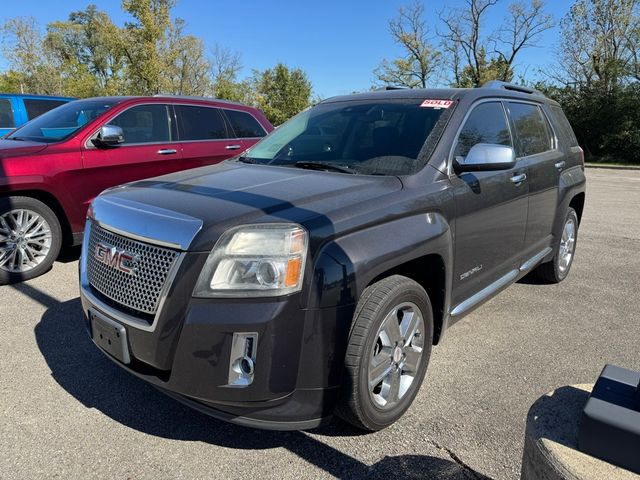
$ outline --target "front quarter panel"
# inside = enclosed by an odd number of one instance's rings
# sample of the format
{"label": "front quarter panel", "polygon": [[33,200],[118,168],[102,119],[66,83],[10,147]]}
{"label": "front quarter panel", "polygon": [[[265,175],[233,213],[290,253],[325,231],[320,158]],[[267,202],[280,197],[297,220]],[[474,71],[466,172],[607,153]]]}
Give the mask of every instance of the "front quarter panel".
{"label": "front quarter panel", "polygon": [[[356,303],[364,290],[375,278],[400,265],[428,254],[437,254],[443,258],[445,265],[452,265],[452,233],[444,216],[438,213],[424,213],[398,219],[350,234],[330,242],[319,252],[315,265],[309,303],[309,308],[325,308]],[[446,285],[451,285],[448,277]]]}

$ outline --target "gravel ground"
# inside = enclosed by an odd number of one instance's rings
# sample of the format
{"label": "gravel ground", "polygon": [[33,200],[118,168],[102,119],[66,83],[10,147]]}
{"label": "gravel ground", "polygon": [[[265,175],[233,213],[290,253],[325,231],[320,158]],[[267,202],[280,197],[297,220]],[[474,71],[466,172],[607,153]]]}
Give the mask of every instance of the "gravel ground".
{"label": "gravel ground", "polygon": [[119,369],[93,346],[83,330],[77,287],[77,249],[69,250],[47,275],[19,285],[0,287],[0,479],[65,478],[163,479],[168,478],[390,478],[482,478],[511,479],[519,477],[525,419],[529,406],[542,394],[562,385],[594,382],[605,362],[640,370],[638,315],[640,308],[638,277],[640,270],[640,171],[588,170],[587,203],[571,276],[559,286],[541,285],[527,279],[511,287],[450,329],[439,347],[435,348],[425,383],[411,409],[400,422],[379,433],[364,435],[339,422],[314,432],[277,432],[259,431],[226,424],[189,410]]}

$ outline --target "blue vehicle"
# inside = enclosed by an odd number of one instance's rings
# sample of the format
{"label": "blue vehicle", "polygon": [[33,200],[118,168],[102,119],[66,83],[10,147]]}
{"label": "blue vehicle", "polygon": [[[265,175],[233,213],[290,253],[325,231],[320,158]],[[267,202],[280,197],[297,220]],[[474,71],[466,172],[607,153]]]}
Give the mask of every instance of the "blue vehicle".
{"label": "blue vehicle", "polygon": [[38,95],[14,94],[4,94],[0,93],[0,137],[10,132],[36,117],[50,110],[70,101],[74,100],[73,98]]}

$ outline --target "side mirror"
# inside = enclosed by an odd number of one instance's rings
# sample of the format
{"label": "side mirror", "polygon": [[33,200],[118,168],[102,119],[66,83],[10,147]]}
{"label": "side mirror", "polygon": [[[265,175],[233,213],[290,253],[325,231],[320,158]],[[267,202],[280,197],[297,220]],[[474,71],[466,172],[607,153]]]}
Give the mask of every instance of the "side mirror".
{"label": "side mirror", "polygon": [[454,170],[458,172],[501,170],[505,170],[513,168],[516,163],[515,151],[512,147],[501,145],[480,143],[473,146],[468,153],[466,157],[456,156],[453,163]]}
{"label": "side mirror", "polygon": [[97,136],[92,141],[93,144],[98,147],[103,147],[116,146],[124,142],[125,140],[123,131],[121,127],[114,125],[105,125],[100,128]]}

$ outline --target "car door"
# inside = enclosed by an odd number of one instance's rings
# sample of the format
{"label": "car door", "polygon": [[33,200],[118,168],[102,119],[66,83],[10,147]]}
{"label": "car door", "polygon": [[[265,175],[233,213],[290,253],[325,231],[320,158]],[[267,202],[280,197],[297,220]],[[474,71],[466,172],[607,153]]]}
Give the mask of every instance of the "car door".
{"label": "car door", "polygon": [[83,147],[83,176],[88,177],[85,185],[92,190],[84,196],[90,202],[98,193],[109,187],[141,179],[157,176],[181,169],[181,157],[180,146],[175,140],[175,131],[172,126],[170,105],[156,103],[134,105],[128,108],[104,123],[121,127],[124,135],[124,142],[116,146],[106,147],[97,147],[90,141],[98,132],[94,133]]}
{"label": "car door", "polygon": [[506,105],[514,134],[517,158],[519,162],[528,169],[527,180],[529,191],[529,199],[528,216],[524,246],[524,253],[529,259],[551,245],[552,229],[557,208],[560,171],[564,168],[563,159],[564,154],[556,148],[557,142],[555,135],[539,104],[517,101],[507,101]]}
{"label": "car door", "polygon": [[[528,189],[526,179],[526,168],[517,162],[514,168],[506,170],[469,172],[451,175],[456,207],[456,214],[454,238],[455,243],[453,305],[458,305],[486,287],[499,284],[513,274],[519,265],[525,232],[528,206],[527,199]],[[453,157],[465,157],[471,148],[478,143],[513,146],[511,131],[503,104],[499,99],[479,102],[471,109],[463,123],[453,147]]]}
{"label": "car door", "polygon": [[219,108],[211,106],[199,105],[182,105],[175,105],[180,143],[183,156],[182,164],[184,169],[193,168],[218,163],[243,151],[242,141],[233,138],[233,135]]}
{"label": "car door", "polygon": [[267,134],[264,128],[253,115],[245,111],[237,110],[229,108],[223,108],[222,111],[226,118],[235,138],[241,146],[241,152],[252,146],[263,137]]}

